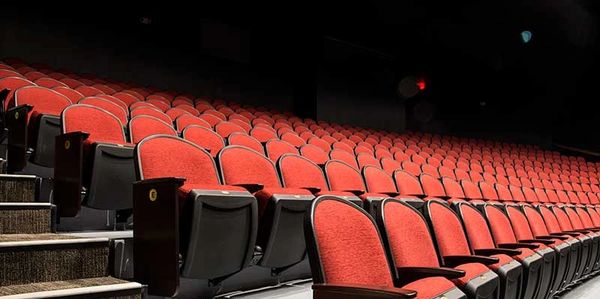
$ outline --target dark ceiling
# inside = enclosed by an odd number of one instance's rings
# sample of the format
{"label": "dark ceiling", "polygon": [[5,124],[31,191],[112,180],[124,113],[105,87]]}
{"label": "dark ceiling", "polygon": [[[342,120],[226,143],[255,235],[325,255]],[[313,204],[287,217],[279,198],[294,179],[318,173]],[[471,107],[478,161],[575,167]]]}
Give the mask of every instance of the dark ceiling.
{"label": "dark ceiling", "polygon": [[[401,73],[423,73],[429,81],[428,94],[423,98],[437,107],[436,119],[448,131],[469,134],[484,134],[491,131],[508,134],[525,132],[563,143],[600,150],[600,115],[597,104],[600,94],[598,87],[598,1],[544,0],[517,1],[511,0],[472,1],[404,0],[400,1],[382,1],[306,4],[281,3],[277,4],[220,2],[185,4],[167,3],[135,5],[109,2],[72,9],[45,7],[4,7],[2,14],[14,12],[35,16],[37,22],[51,22],[82,34],[92,32],[100,38],[112,41],[130,40],[143,46],[161,49],[169,53],[206,51],[199,40],[199,31],[211,25],[229,37],[218,36],[217,40],[224,39],[223,48],[233,44],[240,49],[232,52],[222,51],[220,56],[246,64],[258,66],[272,72],[294,72],[292,60],[321,59],[322,40],[330,38],[343,41],[384,57]],[[531,43],[523,44],[519,35],[524,29],[533,32]]]}

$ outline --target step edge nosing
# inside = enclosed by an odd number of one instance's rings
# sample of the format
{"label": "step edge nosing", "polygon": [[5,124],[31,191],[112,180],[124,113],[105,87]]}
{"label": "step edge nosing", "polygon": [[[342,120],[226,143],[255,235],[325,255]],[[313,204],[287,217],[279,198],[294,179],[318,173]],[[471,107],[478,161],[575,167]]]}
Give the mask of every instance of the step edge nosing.
{"label": "step edge nosing", "polygon": [[68,296],[82,295],[103,292],[109,292],[122,291],[136,289],[141,289],[142,285],[138,283],[134,282],[123,282],[125,283],[96,286],[76,288],[57,290],[34,292],[3,296],[0,296],[0,298],[7,299],[17,299],[40,298],[58,298]]}

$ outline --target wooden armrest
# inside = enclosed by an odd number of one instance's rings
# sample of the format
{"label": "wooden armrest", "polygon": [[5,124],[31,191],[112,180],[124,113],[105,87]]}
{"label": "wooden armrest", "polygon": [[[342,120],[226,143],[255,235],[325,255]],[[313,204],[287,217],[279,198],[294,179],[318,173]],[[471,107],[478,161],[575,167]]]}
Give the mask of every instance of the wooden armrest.
{"label": "wooden armrest", "polygon": [[462,264],[471,263],[480,263],[486,265],[491,265],[499,262],[498,258],[484,256],[474,255],[453,255],[451,256],[444,256],[443,258],[445,266],[451,267],[455,267]]}
{"label": "wooden armrest", "polygon": [[397,267],[398,278],[398,282],[401,286],[415,281],[421,279],[429,277],[444,277],[448,279],[454,279],[462,277],[465,275],[465,271],[444,267]]}
{"label": "wooden armrest", "polygon": [[497,246],[501,248],[517,249],[522,248],[535,249],[539,248],[539,245],[535,244],[527,243],[502,243]]}
{"label": "wooden armrest", "polygon": [[264,185],[260,184],[252,183],[245,183],[243,184],[233,184],[233,186],[236,186],[244,188],[249,192],[252,193],[254,193],[263,189],[264,189]]}
{"label": "wooden armrest", "polygon": [[484,249],[475,249],[474,252],[479,255],[486,255],[505,254],[511,256],[516,256],[521,254],[521,250],[516,249],[500,248],[488,248]]}

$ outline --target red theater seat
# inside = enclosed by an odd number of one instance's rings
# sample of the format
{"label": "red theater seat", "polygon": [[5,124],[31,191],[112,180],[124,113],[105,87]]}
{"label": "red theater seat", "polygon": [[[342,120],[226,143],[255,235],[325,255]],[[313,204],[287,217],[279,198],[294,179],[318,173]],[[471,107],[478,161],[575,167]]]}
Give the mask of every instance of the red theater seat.
{"label": "red theater seat", "polygon": [[228,146],[219,152],[218,157],[224,184],[244,187],[256,197],[258,201],[259,229],[257,239],[257,245],[264,249],[263,255],[259,264],[266,267],[277,268],[287,267],[301,261],[304,257],[306,249],[303,236],[303,215],[314,197],[310,191],[304,189],[288,188],[282,187],[276,168],[272,161],[254,150],[239,146]]}
{"label": "red theater seat", "polygon": [[[7,148],[10,158],[8,161],[8,169],[11,173],[23,169],[28,161],[38,165],[49,167],[53,167],[54,163],[54,138],[60,134],[60,115],[63,110],[71,104],[71,101],[66,97],[55,91],[43,87],[35,86],[26,86],[18,89],[14,94],[13,102],[15,107],[10,108],[6,113],[6,123],[8,130],[8,144]],[[28,158],[28,151],[33,150]]]}
{"label": "red theater seat", "polygon": [[204,127],[195,125],[191,125],[182,131],[182,136],[183,138],[190,141],[195,144],[199,146],[210,153],[214,157],[216,157],[220,151],[225,145],[223,138],[209,128]]}
{"label": "red theater seat", "polygon": [[133,147],[127,143],[122,124],[118,118],[104,109],[88,105],[77,104],[67,107],[62,113],[62,134],[56,138],[55,154],[54,183],[54,193],[60,216],[75,216],[80,210],[82,187],[86,189],[84,204],[97,209],[110,210],[123,210],[132,208],[132,190],[131,184],[135,179],[133,164]]}
{"label": "red theater seat", "polygon": [[169,124],[161,120],[154,117],[150,116],[141,115],[131,119],[129,122],[129,134],[131,143],[136,144],[143,140],[145,138],[149,136],[160,134],[165,135],[177,136],[177,133],[173,127]]}
{"label": "red theater seat", "polygon": [[314,282],[313,290],[315,297],[335,296],[357,298],[369,298],[387,295],[390,298],[441,298],[465,298],[467,297],[448,280],[463,276],[464,272],[433,267],[425,263],[409,264],[398,264],[402,270],[401,274],[395,270],[394,261],[388,258],[378,230],[373,219],[357,206],[340,199],[325,196],[317,199],[314,203],[307,221],[306,238],[309,246],[308,253],[311,262]]}
{"label": "red theater seat", "polygon": [[[145,283],[152,285],[169,285],[171,288],[161,290],[165,296],[176,294],[180,276],[193,279],[216,279],[228,276],[240,271],[249,265],[252,260],[257,233],[257,202],[244,188],[222,185],[215,162],[209,153],[192,143],[174,136],[156,135],[145,139],[136,146],[135,151],[139,182],[135,183],[134,192],[136,203],[134,210],[135,215],[143,215],[147,217],[136,217],[134,231],[136,242],[134,249],[134,259],[137,271],[143,271]],[[168,265],[177,265],[178,271],[165,271]],[[163,238],[159,236],[169,230],[169,238]],[[180,261],[181,254],[187,258]],[[170,240],[181,240],[180,244]]]}

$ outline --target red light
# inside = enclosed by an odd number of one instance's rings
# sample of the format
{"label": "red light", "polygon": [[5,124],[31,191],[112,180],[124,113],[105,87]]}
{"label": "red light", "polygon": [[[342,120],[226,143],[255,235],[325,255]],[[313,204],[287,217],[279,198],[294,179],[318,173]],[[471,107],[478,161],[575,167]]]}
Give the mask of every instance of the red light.
{"label": "red light", "polygon": [[418,79],[416,83],[417,86],[420,91],[421,91],[425,90],[426,86],[426,83],[424,79]]}

